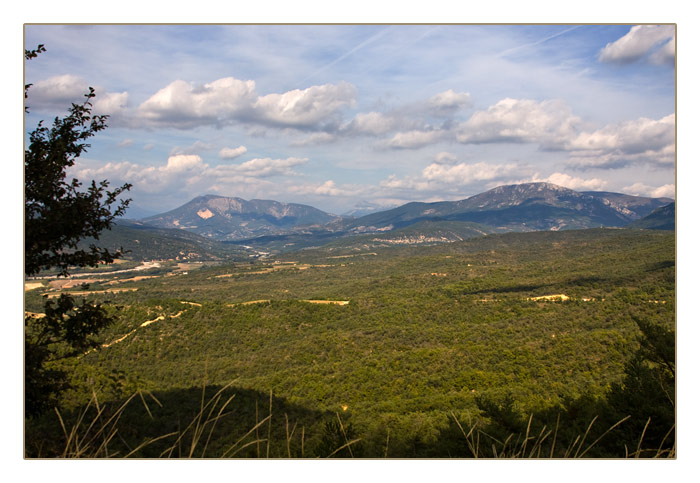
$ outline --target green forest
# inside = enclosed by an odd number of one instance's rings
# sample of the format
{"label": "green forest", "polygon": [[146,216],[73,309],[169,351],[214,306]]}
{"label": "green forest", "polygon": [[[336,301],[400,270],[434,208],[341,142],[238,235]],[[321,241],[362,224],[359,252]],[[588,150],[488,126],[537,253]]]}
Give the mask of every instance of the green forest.
{"label": "green forest", "polygon": [[[96,336],[97,348],[56,361],[56,368],[70,374],[69,387],[57,394],[56,409],[25,420],[25,452],[28,457],[268,457],[453,458],[496,457],[575,458],[675,457],[675,233],[625,229],[590,229],[555,232],[506,233],[432,246],[389,246],[334,243],[254,261],[199,264],[187,270],[159,267],[135,273],[100,273],[86,285],[62,289],[100,305],[115,321]],[[25,294],[25,311],[40,314],[48,298],[59,293],[46,282]]]}

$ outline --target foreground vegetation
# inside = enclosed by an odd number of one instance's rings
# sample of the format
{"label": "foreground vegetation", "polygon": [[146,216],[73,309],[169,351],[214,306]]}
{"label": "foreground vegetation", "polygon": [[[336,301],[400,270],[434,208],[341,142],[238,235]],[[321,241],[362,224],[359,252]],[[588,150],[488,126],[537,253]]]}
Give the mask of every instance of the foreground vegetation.
{"label": "foreground vegetation", "polygon": [[[610,457],[675,455],[675,240],[674,233],[625,230],[586,230],[561,232],[512,233],[429,247],[335,245],[288,254],[274,260],[213,266],[185,272],[154,272],[154,277],[122,282],[117,286],[136,290],[105,293],[114,278],[71,289],[99,301],[116,322],[98,335],[101,348],[60,362],[72,375],[72,389],[61,394],[58,411],[27,420],[26,449],[27,456],[313,457],[318,456],[390,457]],[[39,313],[43,305],[42,288],[26,293],[26,310]],[[321,300],[349,303],[308,303]]]}

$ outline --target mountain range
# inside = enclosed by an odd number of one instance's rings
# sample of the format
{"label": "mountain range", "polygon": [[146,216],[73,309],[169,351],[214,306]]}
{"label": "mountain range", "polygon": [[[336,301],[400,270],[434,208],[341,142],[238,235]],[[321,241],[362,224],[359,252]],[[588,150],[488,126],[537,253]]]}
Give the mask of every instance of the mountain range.
{"label": "mountain range", "polygon": [[[412,237],[419,236],[414,226],[422,227],[424,236],[430,238],[436,228],[447,239],[460,239],[465,229],[474,236],[497,232],[578,229],[604,227],[624,227],[651,214],[655,210],[674,202],[669,198],[649,198],[609,192],[586,191],[580,192],[549,183],[526,183],[499,187],[458,201],[422,202],[411,202],[395,208],[354,218],[336,216],[307,205],[265,200],[250,200],[212,195],[200,196],[174,210],[139,220],[143,225],[161,228],[175,228],[192,232],[210,239],[245,244],[267,244],[279,242],[297,248],[340,237],[362,234],[376,234],[391,243],[393,234],[400,235],[397,231],[413,226]],[[449,226],[440,222],[453,222]],[[463,226],[458,223],[470,223]]]}

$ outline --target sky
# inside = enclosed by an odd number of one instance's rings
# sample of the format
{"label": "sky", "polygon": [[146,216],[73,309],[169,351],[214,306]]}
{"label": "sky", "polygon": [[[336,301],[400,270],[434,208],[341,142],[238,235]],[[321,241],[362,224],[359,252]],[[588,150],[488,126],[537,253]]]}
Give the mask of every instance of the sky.
{"label": "sky", "polygon": [[69,174],[83,181],[108,179],[113,187],[131,182],[132,218],[167,211],[205,194],[308,204],[333,214],[395,206],[410,201],[460,200],[503,184],[544,181],[582,191],[595,190],[675,198],[675,108],[676,102],[675,25],[461,25],[439,24],[398,25],[27,25],[23,28],[25,49],[44,44],[47,52],[25,63],[25,82],[30,82],[26,130],[65,112],[72,102],[81,102],[89,86],[95,87],[94,113],[109,115],[108,128],[97,134]]}

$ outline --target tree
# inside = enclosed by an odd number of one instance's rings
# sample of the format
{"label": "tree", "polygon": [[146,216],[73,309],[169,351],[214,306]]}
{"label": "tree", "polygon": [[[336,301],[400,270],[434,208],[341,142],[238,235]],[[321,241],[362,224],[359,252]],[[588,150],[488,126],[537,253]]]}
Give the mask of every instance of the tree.
{"label": "tree", "polygon": [[630,423],[619,428],[612,442],[616,444],[619,452],[626,446],[631,453],[639,445],[643,451],[641,456],[650,456],[675,454],[676,394],[675,371],[675,330],[658,323],[639,317],[633,317],[641,331],[640,348],[625,366],[625,377],[621,383],[613,385],[608,397],[609,413],[618,418],[631,415]]}
{"label": "tree", "polygon": [[[76,159],[91,146],[84,141],[106,128],[107,115],[93,115],[91,101],[95,96],[94,89],[90,87],[83,104],[73,104],[64,118],[56,117],[50,129],[44,126],[42,120],[29,135],[29,143],[24,156],[25,182],[25,276],[32,276],[45,269],[59,268],[59,276],[68,276],[72,267],[96,266],[101,263],[110,263],[121,256],[121,251],[111,252],[92,243],[88,249],[78,249],[78,243],[85,238],[99,239],[100,233],[113,225],[114,219],[124,213],[130,200],[117,200],[120,195],[132,187],[129,183],[110,191],[108,181],[92,182],[84,191],[78,179],[67,180],[67,169],[74,165]],[[113,321],[103,306],[83,300],[79,305],[70,295],[62,294],[57,301],[47,300],[43,317],[25,316],[25,416],[38,415],[53,405],[61,391],[68,387],[67,375],[56,362],[97,346],[96,334]],[[32,59],[45,50],[42,44],[34,51],[25,50],[25,59]],[[26,99],[31,84],[25,84]]]}

